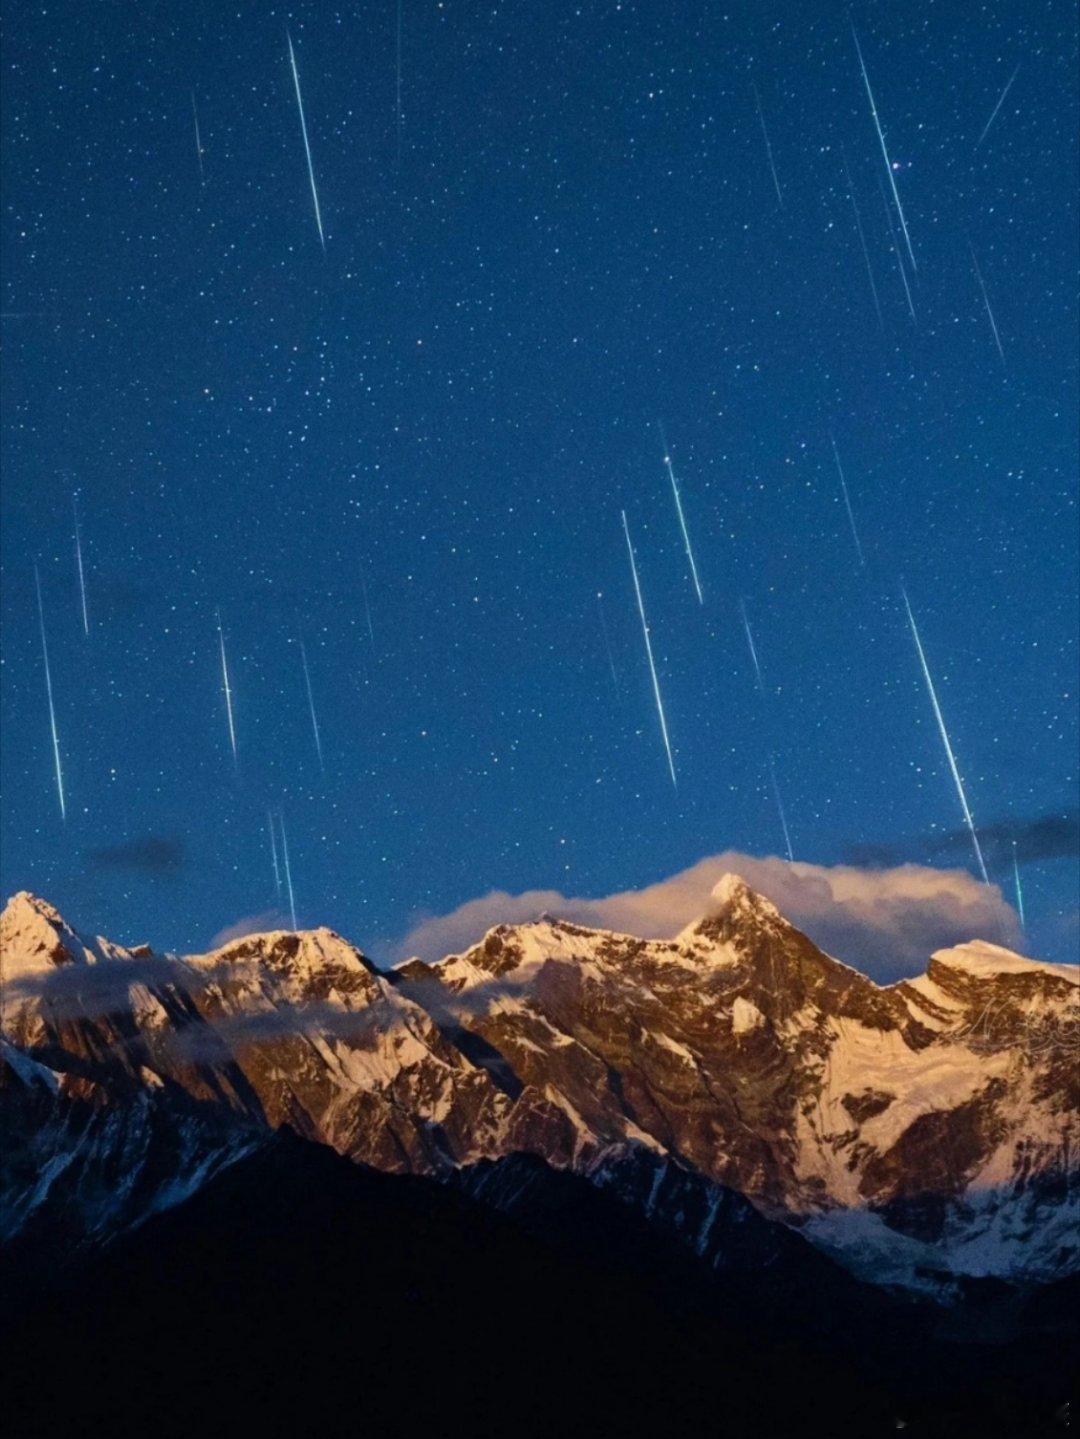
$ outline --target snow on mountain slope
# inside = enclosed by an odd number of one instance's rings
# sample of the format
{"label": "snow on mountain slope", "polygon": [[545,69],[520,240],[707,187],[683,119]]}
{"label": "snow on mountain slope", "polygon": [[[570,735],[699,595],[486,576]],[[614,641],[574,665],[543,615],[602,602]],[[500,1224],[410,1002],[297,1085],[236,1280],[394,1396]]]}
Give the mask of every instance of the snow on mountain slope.
{"label": "snow on mountain slope", "polygon": [[[2,1084],[20,1095],[21,1115],[45,1114],[15,1167],[14,1214],[25,1216],[47,1199],[52,1168],[79,1167],[64,1148],[115,1167],[120,1150],[94,1130],[132,1131],[135,1154],[170,1125],[196,1136],[198,1119],[220,1126],[203,1141],[210,1156],[283,1125],[378,1169],[435,1173],[520,1151],[631,1191],[646,1214],[661,1200],[704,1236],[734,1191],[767,1216],[793,1225],[854,1268],[911,1282],[917,1268],[1039,1278],[1077,1266],[1074,1233],[1077,991],[1076,973],[977,942],[934,954],[923,977],[884,988],[824,953],[734,875],[718,884],[709,913],[670,941],[648,941],[552,920],[494,929],[469,951],[432,965],[410,960],[388,976],[330,930],[247,936],[207,955],[178,958],[82,938],[44,901],[18,894],[0,917],[3,1031],[11,1046]],[[197,1182],[198,1162],[178,1140],[177,1186]],[[56,1111],[78,1104],[77,1119],[47,1118],[46,1090]]]}
{"label": "snow on mountain slope", "polygon": [[1021,1274],[1076,1262],[1065,1238],[1048,1242],[1048,1254],[1036,1259],[1033,1239],[1075,1180],[1077,978],[1067,967],[1043,965],[981,942],[936,954],[923,978],[884,988],[824,954],[738,879],[729,875],[716,889],[713,912],[669,942],[647,941],[552,922],[496,929],[470,951],[431,967],[458,995],[495,973],[517,986],[514,1000],[466,1020],[504,1060],[574,1118],[578,1133],[571,1162],[587,1166],[589,1153],[635,1136],[718,1183],[750,1196],[766,1213],[804,1224],[835,1252],[857,1251],[872,1231],[893,1242],[907,1274],[915,1262],[977,1273]]}

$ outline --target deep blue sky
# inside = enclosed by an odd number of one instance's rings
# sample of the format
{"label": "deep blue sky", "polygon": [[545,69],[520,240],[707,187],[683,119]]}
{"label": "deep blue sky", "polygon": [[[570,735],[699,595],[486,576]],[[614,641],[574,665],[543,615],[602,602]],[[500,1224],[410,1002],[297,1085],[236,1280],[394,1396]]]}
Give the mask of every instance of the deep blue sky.
{"label": "deep blue sky", "polygon": [[[853,8],[916,254],[911,322],[879,192],[885,173],[842,4],[403,3],[401,156],[397,158],[394,0],[357,5],[65,4],[9,10],[3,58],[3,888],[42,891],[84,927],[176,948],[200,948],[222,925],[277,904],[264,823],[268,804],[285,809],[300,922],[328,923],[368,946],[492,886],[598,894],[651,881],[721,848],[780,853],[782,840],[764,765],[773,747],[797,857],[827,864],[866,846],[925,862],[962,818],[897,596],[905,578],[979,824],[1007,823],[1020,837],[1034,951],[1069,958],[1076,864],[1024,839],[1032,823],[1076,808],[1076,29],[1071,3],[858,4]],[[673,792],[660,743],[618,512],[625,506],[633,530],[680,779]],[[40,564],[69,813],[57,809],[33,582]],[[655,418],[665,421],[705,590],[697,605],[661,460]],[[286,24],[295,45],[327,240],[319,247],[288,58]],[[220,606],[234,685],[240,769],[230,759],[214,616]],[[79,489],[91,634],[82,635],[72,534],[72,491]],[[868,559],[859,570],[828,444],[833,431]],[[844,177],[845,148],[883,315],[879,327]],[[306,642],[325,756],[320,774],[305,695],[297,632]],[[736,603],[746,596],[768,692],[757,697]],[[974,246],[1006,356],[999,358],[968,248]],[[784,202],[774,191],[751,83],[757,83]],[[1018,62],[1016,80],[981,146],[978,136]],[[194,88],[204,153],[201,185],[191,115]],[[599,591],[618,681],[605,655]]]}

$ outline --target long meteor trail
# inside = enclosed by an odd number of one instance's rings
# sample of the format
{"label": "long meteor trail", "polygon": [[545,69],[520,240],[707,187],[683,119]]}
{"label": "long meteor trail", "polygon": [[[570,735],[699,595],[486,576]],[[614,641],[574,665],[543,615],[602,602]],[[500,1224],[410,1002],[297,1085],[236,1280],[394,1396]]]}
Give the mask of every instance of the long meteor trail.
{"label": "long meteor trail", "polygon": [[661,440],[663,453],[663,460],[671,485],[679,523],[695,591],[700,604],[704,603],[702,590],[684,513],[678,483],[674,472],[663,424],[658,421],[657,425]]}
{"label": "long meteor trail", "polygon": [[50,666],[47,644],[39,568],[35,565],[34,571],[48,706],[58,797],[62,820],[66,821],[66,805],[61,761]]}
{"label": "long meteor trail", "polygon": [[960,801],[965,821],[970,833],[980,872],[984,883],[990,883],[982,851],[951,742],[946,727],[919,633],[906,590],[901,589],[906,612],[939,731],[946,753],[949,766]]}
{"label": "long meteor trail", "polygon": [[81,615],[85,636],[89,635],[88,611],[87,605],[85,579],[78,510],[77,493],[73,498],[74,532],[75,547],[81,606]]}
{"label": "long meteor trail", "polygon": [[984,141],[1006,98],[1015,80],[1020,68],[1020,62],[1018,62],[993,109],[987,122],[974,148],[978,149]]}
{"label": "long meteor trail", "polygon": [[308,703],[316,750],[318,757],[320,769],[324,771],[324,764],[320,733],[315,706],[309,666],[304,641],[302,636],[298,638]]}
{"label": "long meteor trail", "polygon": [[918,271],[908,229],[895,179],[893,167],[888,151],[856,30],[852,23],[852,33],[875,127],[889,178],[894,200],[904,236],[913,271]]}
{"label": "long meteor trail", "polygon": [[267,816],[272,865],[276,894],[281,895],[281,878],[274,827],[273,812],[268,810]]}
{"label": "long meteor trail", "polygon": [[642,627],[646,653],[659,720],[662,739],[673,786],[677,788],[677,780],[672,751],[658,677],[651,644],[651,640],[636,563],[636,559],[630,535],[626,513],[622,510],[621,515],[629,556],[637,605]]}
{"label": "long meteor trail", "polygon": [[979,264],[973,248],[969,246],[975,273],[978,281],[992,333],[1001,360],[1004,366],[1006,361],[997,326]]}
{"label": "long meteor trail", "polygon": [[865,559],[845,477],[835,438],[830,433],[830,442],[832,447],[844,502],[860,566],[865,566]]}
{"label": "long meteor trail", "polygon": [[878,179],[878,186],[883,206],[897,268],[901,279],[912,321],[917,325],[917,317],[913,302],[910,286],[897,240],[891,212],[886,195]]}
{"label": "long meteor trail", "polygon": [[[793,862],[794,858],[786,812],[782,799],[776,774],[774,758],[770,750],[767,755],[767,761],[770,783],[777,809],[788,859]],[[744,600],[740,597],[739,604],[740,612],[754,671],[756,687],[764,708],[766,695],[762,672],[758,655]]]}
{"label": "long meteor trail", "polygon": [[756,84],[751,81],[768,161],[779,205],[783,208],[783,198],[774,160],[769,134],[767,128],[760,96]]}
{"label": "long meteor trail", "polygon": [[283,814],[279,814],[279,821],[281,836],[283,861],[287,892],[289,901],[292,930],[296,932],[297,926],[294,895],[286,834]]}
{"label": "long meteor trail", "polygon": [[217,624],[223,685],[229,734],[234,766],[238,764],[238,750],[235,730],[231,687],[220,613],[217,614]]}
{"label": "long meteor trail", "polygon": [[287,33],[288,48],[298,107],[301,128],[313,201],[315,219],[321,246],[325,253],[326,246],[320,207],[306,122],[296,61],[291,36]]}
{"label": "long meteor trail", "polygon": [[840,148],[849,197],[853,210],[856,228],[863,254],[873,301],[880,328],[884,330],[884,325],[878,292],[869,253],[864,230],[844,147],[841,144]]}

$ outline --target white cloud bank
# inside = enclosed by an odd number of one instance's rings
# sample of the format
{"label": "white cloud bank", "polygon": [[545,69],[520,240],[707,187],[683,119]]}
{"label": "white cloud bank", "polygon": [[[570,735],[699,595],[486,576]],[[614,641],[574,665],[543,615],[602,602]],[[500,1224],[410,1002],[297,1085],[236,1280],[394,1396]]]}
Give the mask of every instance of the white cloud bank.
{"label": "white cloud bank", "polygon": [[291,927],[288,915],[277,909],[271,909],[258,913],[241,917],[214,934],[208,943],[208,950],[216,950],[237,939],[251,935],[286,930]]}
{"label": "white cloud bank", "polygon": [[712,889],[725,873],[736,872],[825,950],[882,982],[923,972],[931,951],[979,937],[1016,948],[1021,939],[1017,915],[996,886],[985,886],[965,871],[938,869],[908,864],[886,869],[814,865],[728,852],[703,859],[691,867],[653,885],[592,900],[568,897],[552,889],[515,894],[494,890],[440,916],[423,916],[395,948],[395,960],[415,956],[431,961],[466,948],[496,924],[527,922],[545,915],[647,938],[669,938],[708,910]]}

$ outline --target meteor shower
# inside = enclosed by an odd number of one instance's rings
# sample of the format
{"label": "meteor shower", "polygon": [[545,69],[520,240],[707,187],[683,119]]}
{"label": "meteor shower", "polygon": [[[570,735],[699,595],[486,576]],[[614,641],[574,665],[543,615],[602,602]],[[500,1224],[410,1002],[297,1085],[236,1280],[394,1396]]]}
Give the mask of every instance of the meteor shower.
{"label": "meteor shower", "polygon": [[502,0],[105,4],[7,5],[0,40],[0,1270],[5,1425],[15,1437],[364,1434],[517,1439],[565,1434],[1056,1439],[1077,1423],[1072,1353],[1080,1341],[1080,612],[1078,254],[1080,26],[1066,0],[737,0]]}

